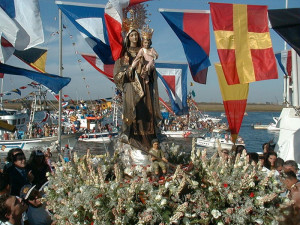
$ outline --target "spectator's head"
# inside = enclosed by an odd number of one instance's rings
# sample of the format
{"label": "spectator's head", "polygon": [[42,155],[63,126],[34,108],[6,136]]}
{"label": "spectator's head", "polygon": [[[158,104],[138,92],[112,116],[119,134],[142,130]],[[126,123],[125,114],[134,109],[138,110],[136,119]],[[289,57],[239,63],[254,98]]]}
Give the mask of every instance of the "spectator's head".
{"label": "spectator's head", "polygon": [[236,148],[235,156],[236,156],[239,154],[240,156],[245,148],[245,146],[243,145],[237,145]]}
{"label": "spectator's head", "polygon": [[250,152],[252,153],[248,153],[247,155],[249,158],[249,162],[251,165],[253,161],[256,165],[257,164],[259,160],[259,156],[258,153],[254,152]]}
{"label": "spectator's head", "polygon": [[9,221],[12,224],[17,224],[21,223],[22,215],[27,209],[29,207],[19,198],[14,197],[16,196],[11,196],[7,194],[5,194],[0,196],[0,221],[5,222]]}
{"label": "spectator's head", "polygon": [[221,152],[222,154],[221,156],[226,162],[229,158],[229,150],[227,149],[222,149]]}
{"label": "spectator's head", "polygon": [[284,172],[291,171],[292,171],[296,174],[298,173],[299,167],[298,169],[298,164],[293,160],[288,160],[284,162],[283,167]]}
{"label": "spectator's head", "polygon": [[296,182],[297,184],[297,178],[296,174],[292,171],[289,171],[285,172],[283,176],[284,176],[283,181],[284,184],[289,191],[293,186]]}
{"label": "spectator's head", "polygon": [[40,150],[34,150],[36,151],[32,151],[30,157],[28,161],[28,164],[32,165],[32,164],[36,165],[40,165],[44,163],[45,161],[45,157],[44,153]]}
{"label": "spectator's head", "polygon": [[271,151],[274,151],[275,147],[275,144],[272,144],[272,141],[265,143],[262,145],[263,153],[267,153]]}
{"label": "spectator's head", "polygon": [[14,166],[18,167],[19,168],[25,168],[26,164],[26,159],[25,155],[22,150],[20,151],[15,152],[15,154],[13,154],[13,162]]}
{"label": "spectator's head", "polygon": [[7,159],[6,157],[7,161],[8,162],[13,163],[13,155],[17,154],[18,153],[22,153],[23,152],[22,149],[18,148],[14,148],[10,150],[9,150],[7,154]]}
{"label": "spectator's head", "polygon": [[263,154],[261,155],[259,155],[259,161],[261,165],[264,165],[265,159],[265,155]]}
{"label": "spectator's head", "polygon": [[37,191],[35,184],[34,186],[28,185],[24,185],[26,186],[23,186],[20,192],[20,196],[24,201],[33,206],[36,207],[36,208],[41,206],[42,204],[41,200],[40,200],[42,196],[41,195],[39,191],[38,189]]}
{"label": "spectator's head", "polygon": [[10,193],[10,189],[9,178],[8,174],[2,173],[0,173],[0,195],[2,195],[6,193],[8,193],[6,194]]}
{"label": "spectator's head", "polygon": [[272,170],[270,169],[275,169],[275,162],[277,158],[277,154],[274,152],[268,152],[266,155],[266,156],[265,160],[264,165],[267,169]]}
{"label": "spectator's head", "polygon": [[283,170],[284,160],[282,158],[278,157],[277,158],[275,162],[275,169],[279,172],[281,172]]}
{"label": "spectator's head", "polygon": [[67,143],[65,146],[67,149],[69,147]]}

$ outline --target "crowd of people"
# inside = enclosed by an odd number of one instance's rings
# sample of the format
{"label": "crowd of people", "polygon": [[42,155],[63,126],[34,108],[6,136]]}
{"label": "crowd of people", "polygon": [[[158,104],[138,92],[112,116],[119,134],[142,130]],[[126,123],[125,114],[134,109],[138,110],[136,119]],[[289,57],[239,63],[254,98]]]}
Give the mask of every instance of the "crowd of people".
{"label": "crowd of people", "polygon": [[0,173],[0,225],[19,225],[23,224],[36,225],[50,225],[56,223],[52,221],[50,212],[46,210],[45,206],[41,201],[41,197],[44,195],[43,190],[47,182],[47,173],[52,173],[53,169],[51,165],[51,152],[49,148],[44,152],[40,150],[36,150],[32,151],[28,160],[28,162],[23,151],[19,148],[14,148],[9,151],[7,155],[7,161]]}

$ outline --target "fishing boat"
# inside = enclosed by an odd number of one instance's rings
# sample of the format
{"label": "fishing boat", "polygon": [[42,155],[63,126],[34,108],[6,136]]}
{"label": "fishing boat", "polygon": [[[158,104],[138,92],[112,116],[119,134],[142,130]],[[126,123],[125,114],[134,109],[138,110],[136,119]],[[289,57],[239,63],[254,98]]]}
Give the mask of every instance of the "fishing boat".
{"label": "fishing boat", "polygon": [[[220,142],[221,148],[231,149],[234,144],[230,139],[228,134],[222,134],[211,132],[213,133],[208,134],[205,137],[197,138],[196,145],[203,147],[213,148],[217,148],[219,145]],[[235,144],[237,145],[241,145],[245,146],[245,144],[242,138],[238,138]]]}
{"label": "fishing boat", "polygon": [[174,131],[170,130],[166,131],[161,131],[161,134],[167,136],[169,138],[195,138],[200,137],[205,135],[206,131],[192,129],[190,130],[182,130]]}
{"label": "fishing boat", "polygon": [[116,131],[108,132],[109,131],[93,133],[89,133],[81,135],[78,139],[78,141],[89,142],[106,143],[110,142],[114,137],[118,136],[118,132],[119,133],[116,129]]}
{"label": "fishing boat", "polygon": [[250,125],[254,128],[252,129],[260,129],[260,130],[264,129],[264,130],[268,129],[269,125],[257,123],[258,124],[254,124]]}
{"label": "fishing boat", "polygon": [[[4,121],[9,124],[16,126],[16,131],[13,133],[0,130],[0,147],[2,151],[7,152],[13,148],[20,148],[24,151],[29,151],[39,149],[44,149],[48,147],[54,147],[57,143],[58,137],[55,135],[47,137],[33,137],[32,132],[33,123],[37,122],[35,119],[37,114],[41,112],[44,118],[43,118],[37,123],[38,127],[43,127],[44,124],[49,122],[52,123],[51,119],[50,112],[46,111],[37,111],[45,108],[41,108],[41,104],[37,104],[37,99],[39,95],[40,89],[34,96],[34,100],[32,101],[31,110],[25,109],[21,111],[5,109],[0,111],[0,120]],[[61,134],[62,143],[74,146],[76,141],[80,134],[79,133]]]}

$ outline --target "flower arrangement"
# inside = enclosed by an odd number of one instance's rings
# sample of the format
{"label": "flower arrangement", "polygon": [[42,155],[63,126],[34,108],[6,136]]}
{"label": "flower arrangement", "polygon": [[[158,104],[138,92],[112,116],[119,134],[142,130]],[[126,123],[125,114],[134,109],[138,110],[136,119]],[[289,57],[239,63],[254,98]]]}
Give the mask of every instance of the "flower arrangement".
{"label": "flower arrangement", "polygon": [[234,161],[230,159],[226,161],[216,153],[208,158],[205,151],[196,150],[194,145],[191,153],[190,160],[191,167],[186,172],[179,164],[173,174],[163,178],[156,182],[149,177],[149,167],[132,165],[130,169],[131,175],[124,171],[117,156],[111,157],[104,155],[95,157],[88,154],[80,158],[75,155],[73,161],[69,163],[60,162],[56,163],[56,175],[49,174],[49,185],[46,190],[45,199],[49,209],[53,211],[57,224],[151,224],[158,224],[162,225],[173,224],[276,224],[280,210],[280,206],[285,200],[279,196],[282,191],[280,183],[272,173],[263,173],[261,165],[250,165],[247,161],[246,153],[236,157]]}

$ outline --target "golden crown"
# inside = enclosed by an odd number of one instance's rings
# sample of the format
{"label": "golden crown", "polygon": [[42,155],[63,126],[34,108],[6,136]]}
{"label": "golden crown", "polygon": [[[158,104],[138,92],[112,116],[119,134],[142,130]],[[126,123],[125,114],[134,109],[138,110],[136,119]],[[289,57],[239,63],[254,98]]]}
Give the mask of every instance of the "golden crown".
{"label": "golden crown", "polygon": [[151,27],[150,29],[148,24],[146,25],[144,25],[141,32],[142,38],[143,39],[152,39],[152,36],[154,31]]}
{"label": "golden crown", "polygon": [[123,14],[122,29],[126,34],[132,30],[134,29],[137,30],[142,28],[145,23],[145,21],[147,18],[145,6],[142,4],[138,4],[130,7],[128,7],[123,10]]}

